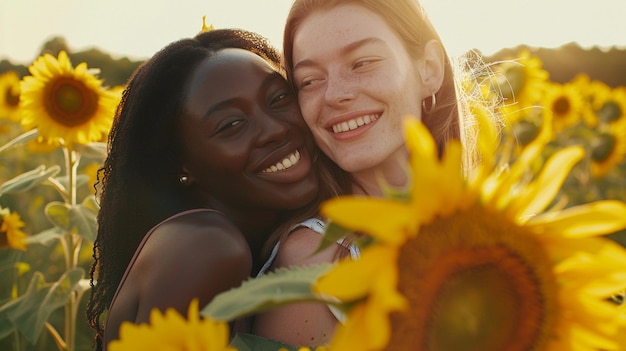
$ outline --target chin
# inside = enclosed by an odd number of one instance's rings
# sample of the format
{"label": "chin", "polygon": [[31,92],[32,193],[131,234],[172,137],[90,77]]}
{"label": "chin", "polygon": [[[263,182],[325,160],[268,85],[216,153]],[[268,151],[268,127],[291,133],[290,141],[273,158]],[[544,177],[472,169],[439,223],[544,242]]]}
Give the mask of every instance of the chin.
{"label": "chin", "polygon": [[304,192],[292,195],[288,198],[283,198],[282,206],[287,210],[292,210],[305,209],[313,205],[319,190],[318,186]]}

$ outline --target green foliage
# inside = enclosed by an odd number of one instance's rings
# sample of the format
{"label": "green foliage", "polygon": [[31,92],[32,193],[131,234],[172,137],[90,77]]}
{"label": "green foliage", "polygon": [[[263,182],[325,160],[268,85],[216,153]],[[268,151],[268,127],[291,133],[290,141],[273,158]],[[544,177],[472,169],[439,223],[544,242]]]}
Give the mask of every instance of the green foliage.
{"label": "green foliage", "polygon": [[34,344],[40,336],[45,324],[54,310],[65,305],[69,300],[74,288],[84,275],[84,271],[79,268],[75,268],[66,272],[59,280],[53,283],[46,283],[42,273],[36,272],[33,277],[26,292],[16,299],[0,307],[0,339],[17,330],[21,332],[30,343]]}
{"label": "green foliage", "polygon": [[316,301],[333,304],[338,302],[316,294],[311,289],[311,284],[322,274],[330,268],[330,264],[322,264],[301,268],[279,269],[259,277],[248,280],[239,287],[217,295],[210,303],[201,310],[201,315],[218,320],[231,320],[251,314],[260,312],[291,303],[305,301]]}
{"label": "green foliage", "polygon": [[274,340],[262,338],[258,336],[250,334],[244,334],[238,333],[233,339],[230,344],[230,346],[235,348],[239,351],[274,351],[278,350],[293,351],[297,351],[299,348]]}
{"label": "green foliage", "polygon": [[60,171],[60,167],[56,165],[46,169],[45,165],[40,165],[40,166],[30,171],[17,176],[16,177],[5,182],[0,187],[0,197],[4,194],[27,191],[47,180],[55,175]]}
{"label": "green foliage", "polygon": [[[85,334],[90,331],[85,322],[77,323],[77,317],[84,315],[84,305],[81,300],[84,293],[90,289],[89,279],[85,279],[85,268],[91,264],[91,254],[83,255],[92,249],[89,244],[95,239],[97,224],[96,217],[98,210],[95,196],[85,191],[89,183],[89,176],[77,173],[81,156],[79,151],[65,149],[63,161],[57,162],[65,166],[65,173],[60,165],[54,164],[48,166],[41,164],[7,180],[0,179],[0,203],[4,205],[14,196],[11,207],[21,208],[21,204],[31,207],[34,199],[40,198],[39,192],[43,189],[56,190],[56,195],[46,195],[41,205],[34,208],[37,212],[23,218],[31,231],[36,230],[36,222],[46,222],[42,231],[27,237],[27,250],[24,254],[8,249],[1,250],[0,271],[2,271],[0,304],[0,349],[10,344],[12,349],[21,350],[32,346],[42,351],[41,345],[48,345],[72,351],[77,350],[76,341],[89,342],[91,338]],[[24,152],[24,145],[38,136],[36,131],[21,134],[0,147],[0,155],[5,157]],[[87,160],[102,160],[106,152],[102,145],[85,145],[78,149],[88,155]],[[76,202],[80,188],[84,194],[82,202]],[[33,155],[33,162],[42,161],[38,155]],[[46,162],[55,161],[48,156]],[[82,334],[78,336],[79,327]]]}
{"label": "green foliage", "polygon": [[351,231],[344,228],[340,226],[333,222],[328,223],[326,228],[325,233],[319,246],[316,250],[317,253],[329,247],[337,242],[351,233]]}
{"label": "green foliage", "polygon": [[[57,56],[60,51],[64,50],[67,52],[72,63],[86,62],[89,67],[99,68],[100,72],[99,77],[104,80],[104,85],[112,87],[124,85],[132,74],[144,61],[138,60],[131,60],[127,57],[123,57],[118,59],[114,58],[109,54],[98,49],[89,49],[84,51],[76,52],[72,51],[65,39],[62,37],[53,37],[42,45],[41,53],[48,53]],[[7,60],[0,61],[0,73],[12,70],[16,71],[22,77],[28,74],[27,66],[12,63]]]}
{"label": "green foliage", "polygon": [[24,143],[37,138],[38,133],[37,130],[31,130],[20,135],[14,139],[1,146],[0,147],[0,153],[13,147]]}
{"label": "green foliage", "polygon": [[72,205],[62,202],[50,202],[45,208],[45,212],[46,216],[55,227],[63,229],[66,232],[80,234],[88,240],[92,242],[95,240],[96,234],[96,213],[90,208],[82,204]]}

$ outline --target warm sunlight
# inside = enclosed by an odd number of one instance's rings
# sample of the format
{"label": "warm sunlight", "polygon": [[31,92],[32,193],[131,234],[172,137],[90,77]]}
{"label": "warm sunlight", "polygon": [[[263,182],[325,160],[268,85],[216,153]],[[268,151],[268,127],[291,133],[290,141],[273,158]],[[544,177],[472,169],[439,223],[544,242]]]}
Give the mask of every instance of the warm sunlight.
{"label": "warm sunlight", "polygon": [[[105,3],[70,0],[59,2],[34,0],[28,1],[0,2],[0,57],[23,63],[33,60],[44,42],[54,36],[63,36],[73,49],[79,50],[95,46],[117,55],[146,59],[165,44],[182,37],[193,35],[199,29],[201,16],[206,15],[208,21],[218,27],[240,27],[258,32],[267,37],[277,46],[282,43],[282,28],[291,0],[273,0],[269,1],[243,0],[222,1],[210,0],[192,0],[181,2],[112,0]],[[474,47],[486,54],[491,54],[502,48],[525,44],[538,47],[556,47],[574,41],[583,46],[626,46],[626,23],[623,19],[626,3],[622,0],[604,0],[572,3],[566,0],[483,0],[469,1],[447,0],[422,0],[423,5],[438,30],[451,56],[459,55]]]}

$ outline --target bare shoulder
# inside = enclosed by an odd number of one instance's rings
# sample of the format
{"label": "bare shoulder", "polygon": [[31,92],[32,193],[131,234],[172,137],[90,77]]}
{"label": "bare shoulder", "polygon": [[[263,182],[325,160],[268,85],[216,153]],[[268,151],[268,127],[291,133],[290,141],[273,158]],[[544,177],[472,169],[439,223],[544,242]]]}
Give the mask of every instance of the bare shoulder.
{"label": "bare shoulder", "polygon": [[335,260],[339,250],[346,250],[338,244],[334,244],[324,250],[316,252],[324,236],[307,227],[302,227],[289,234],[282,242],[274,264],[274,268],[294,266],[311,265],[311,264],[331,262]]}
{"label": "bare shoulder", "polygon": [[249,276],[252,264],[252,257],[245,239],[240,231],[221,214],[206,211],[187,214],[168,221],[156,228],[138,257],[132,272],[141,302],[139,320],[147,316],[148,308],[142,309],[142,305],[149,307],[157,307],[172,306],[185,313],[189,302],[193,298],[199,298],[201,306],[208,303],[216,294],[236,286]]}
{"label": "bare shoulder", "polygon": [[222,261],[229,261],[234,260],[238,262],[242,258],[250,254],[249,248],[243,235],[228,219],[218,212],[203,211],[192,213],[177,217],[162,224],[154,230],[151,238],[146,242],[142,259],[153,260],[167,264],[182,264],[186,262],[190,265],[206,266],[210,264],[227,263]]}

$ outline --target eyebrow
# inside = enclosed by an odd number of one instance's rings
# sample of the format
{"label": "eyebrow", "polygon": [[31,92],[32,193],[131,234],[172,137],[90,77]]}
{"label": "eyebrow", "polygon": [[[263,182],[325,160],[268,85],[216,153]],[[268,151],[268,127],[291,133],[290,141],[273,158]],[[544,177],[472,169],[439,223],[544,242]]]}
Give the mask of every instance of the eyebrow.
{"label": "eyebrow", "polygon": [[[378,38],[372,37],[368,37],[370,38],[366,38],[359,40],[355,41],[347,45],[340,49],[339,54],[341,56],[345,56],[351,53],[364,46],[369,45],[387,45],[384,41]],[[315,66],[315,64],[312,60],[306,59],[299,62],[294,66],[293,71],[299,68],[306,67]]]}
{"label": "eyebrow", "polygon": [[[228,106],[240,99],[240,95],[235,97],[220,101],[213,105],[207,110],[202,119],[203,121],[208,119],[211,114],[219,110],[224,107]],[[260,85],[258,91],[266,88],[278,80],[284,80],[284,78],[278,71],[274,71],[268,75],[263,80]]]}

